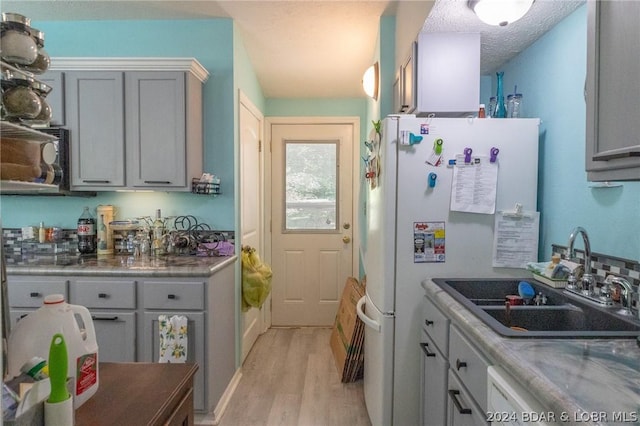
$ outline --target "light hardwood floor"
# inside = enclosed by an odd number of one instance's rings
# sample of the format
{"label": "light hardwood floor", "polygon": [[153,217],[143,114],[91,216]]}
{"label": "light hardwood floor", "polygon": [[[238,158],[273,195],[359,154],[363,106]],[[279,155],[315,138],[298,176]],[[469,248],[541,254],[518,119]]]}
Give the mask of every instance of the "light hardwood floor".
{"label": "light hardwood floor", "polygon": [[223,426],[286,425],[297,426],[366,426],[370,425],[364,401],[362,382],[342,384],[340,379],[329,344],[331,328],[272,328],[259,337],[242,367],[242,377],[218,425]]}

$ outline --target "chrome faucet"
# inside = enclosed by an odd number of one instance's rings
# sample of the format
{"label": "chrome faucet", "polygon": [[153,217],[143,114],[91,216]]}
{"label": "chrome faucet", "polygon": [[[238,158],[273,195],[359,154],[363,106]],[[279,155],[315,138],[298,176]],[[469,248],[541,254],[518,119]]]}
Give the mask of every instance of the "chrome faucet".
{"label": "chrome faucet", "polygon": [[634,295],[633,287],[625,278],[617,276],[610,274],[605,278],[604,285],[611,286],[616,284],[620,286],[622,289],[624,299],[621,300],[621,304],[623,308],[623,313],[628,315],[632,315],[633,293]]}
{"label": "chrome faucet", "polygon": [[[594,290],[593,285],[594,281],[591,274],[591,251],[589,239],[586,230],[579,226],[573,229],[569,237],[568,248],[568,259],[570,260],[574,258],[575,254],[574,247],[575,239],[578,234],[581,234],[584,244],[585,259],[584,262],[584,274],[580,286],[581,290],[588,292],[592,295]],[[583,284],[587,284],[587,288],[585,289]]]}

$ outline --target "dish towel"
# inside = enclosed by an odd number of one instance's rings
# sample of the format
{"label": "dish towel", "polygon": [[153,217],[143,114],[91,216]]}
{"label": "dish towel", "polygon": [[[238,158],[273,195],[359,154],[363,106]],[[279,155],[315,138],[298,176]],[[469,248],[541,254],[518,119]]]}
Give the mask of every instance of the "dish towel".
{"label": "dish towel", "polygon": [[159,327],[159,363],[185,363],[187,360],[188,335],[187,326],[188,320],[186,316],[182,315],[174,315],[170,317],[167,315],[159,315],[158,319]]}

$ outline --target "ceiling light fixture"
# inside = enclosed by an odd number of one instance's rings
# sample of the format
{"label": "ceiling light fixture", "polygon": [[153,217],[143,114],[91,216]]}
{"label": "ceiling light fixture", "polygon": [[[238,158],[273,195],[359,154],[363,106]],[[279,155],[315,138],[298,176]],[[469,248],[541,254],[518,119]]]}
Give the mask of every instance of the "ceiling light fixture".
{"label": "ceiling light fixture", "polygon": [[528,12],[535,0],[469,0],[468,5],[476,14],[480,20],[490,25],[499,26],[505,26],[514,22],[520,19]]}
{"label": "ceiling light fixture", "polygon": [[379,99],[378,98],[379,82],[379,66],[378,62],[376,62],[366,70],[363,76],[362,82],[364,91],[367,95],[375,100]]}

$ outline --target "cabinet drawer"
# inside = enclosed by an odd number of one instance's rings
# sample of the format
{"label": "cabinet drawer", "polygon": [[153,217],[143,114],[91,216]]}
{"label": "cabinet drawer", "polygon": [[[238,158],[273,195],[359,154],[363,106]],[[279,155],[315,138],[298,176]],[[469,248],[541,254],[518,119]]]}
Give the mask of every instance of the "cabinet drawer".
{"label": "cabinet drawer", "polygon": [[167,309],[172,310],[176,309],[197,310],[204,310],[204,283],[202,282],[146,281],[142,283],[144,309]]}
{"label": "cabinet drawer", "polygon": [[460,331],[455,326],[451,327],[449,361],[451,369],[455,371],[460,380],[468,389],[475,400],[482,408],[486,408],[487,404],[487,370],[490,363],[476,348],[463,337]]}
{"label": "cabinet drawer", "polygon": [[8,293],[9,305],[12,307],[30,307],[37,308],[42,306],[44,301],[45,296],[53,294],[62,294],[68,301],[67,286],[67,281],[63,279],[27,279],[20,277],[8,277]]}
{"label": "cabinet drawer", "polygon": [[81,305],[90,308],[109,308],[132,309],[136,309],[135,285],[135,281],[117,281],[95,280],[74,280],[70,282],[70,297],[71,303]]}
{"label": "cabinet drawer", "polygon": [[423,303],[423,328],[432,339],[439,350],[448,358],[449,353],[449,328],[450,320],[436,307],[434,303],[425,296]]}

